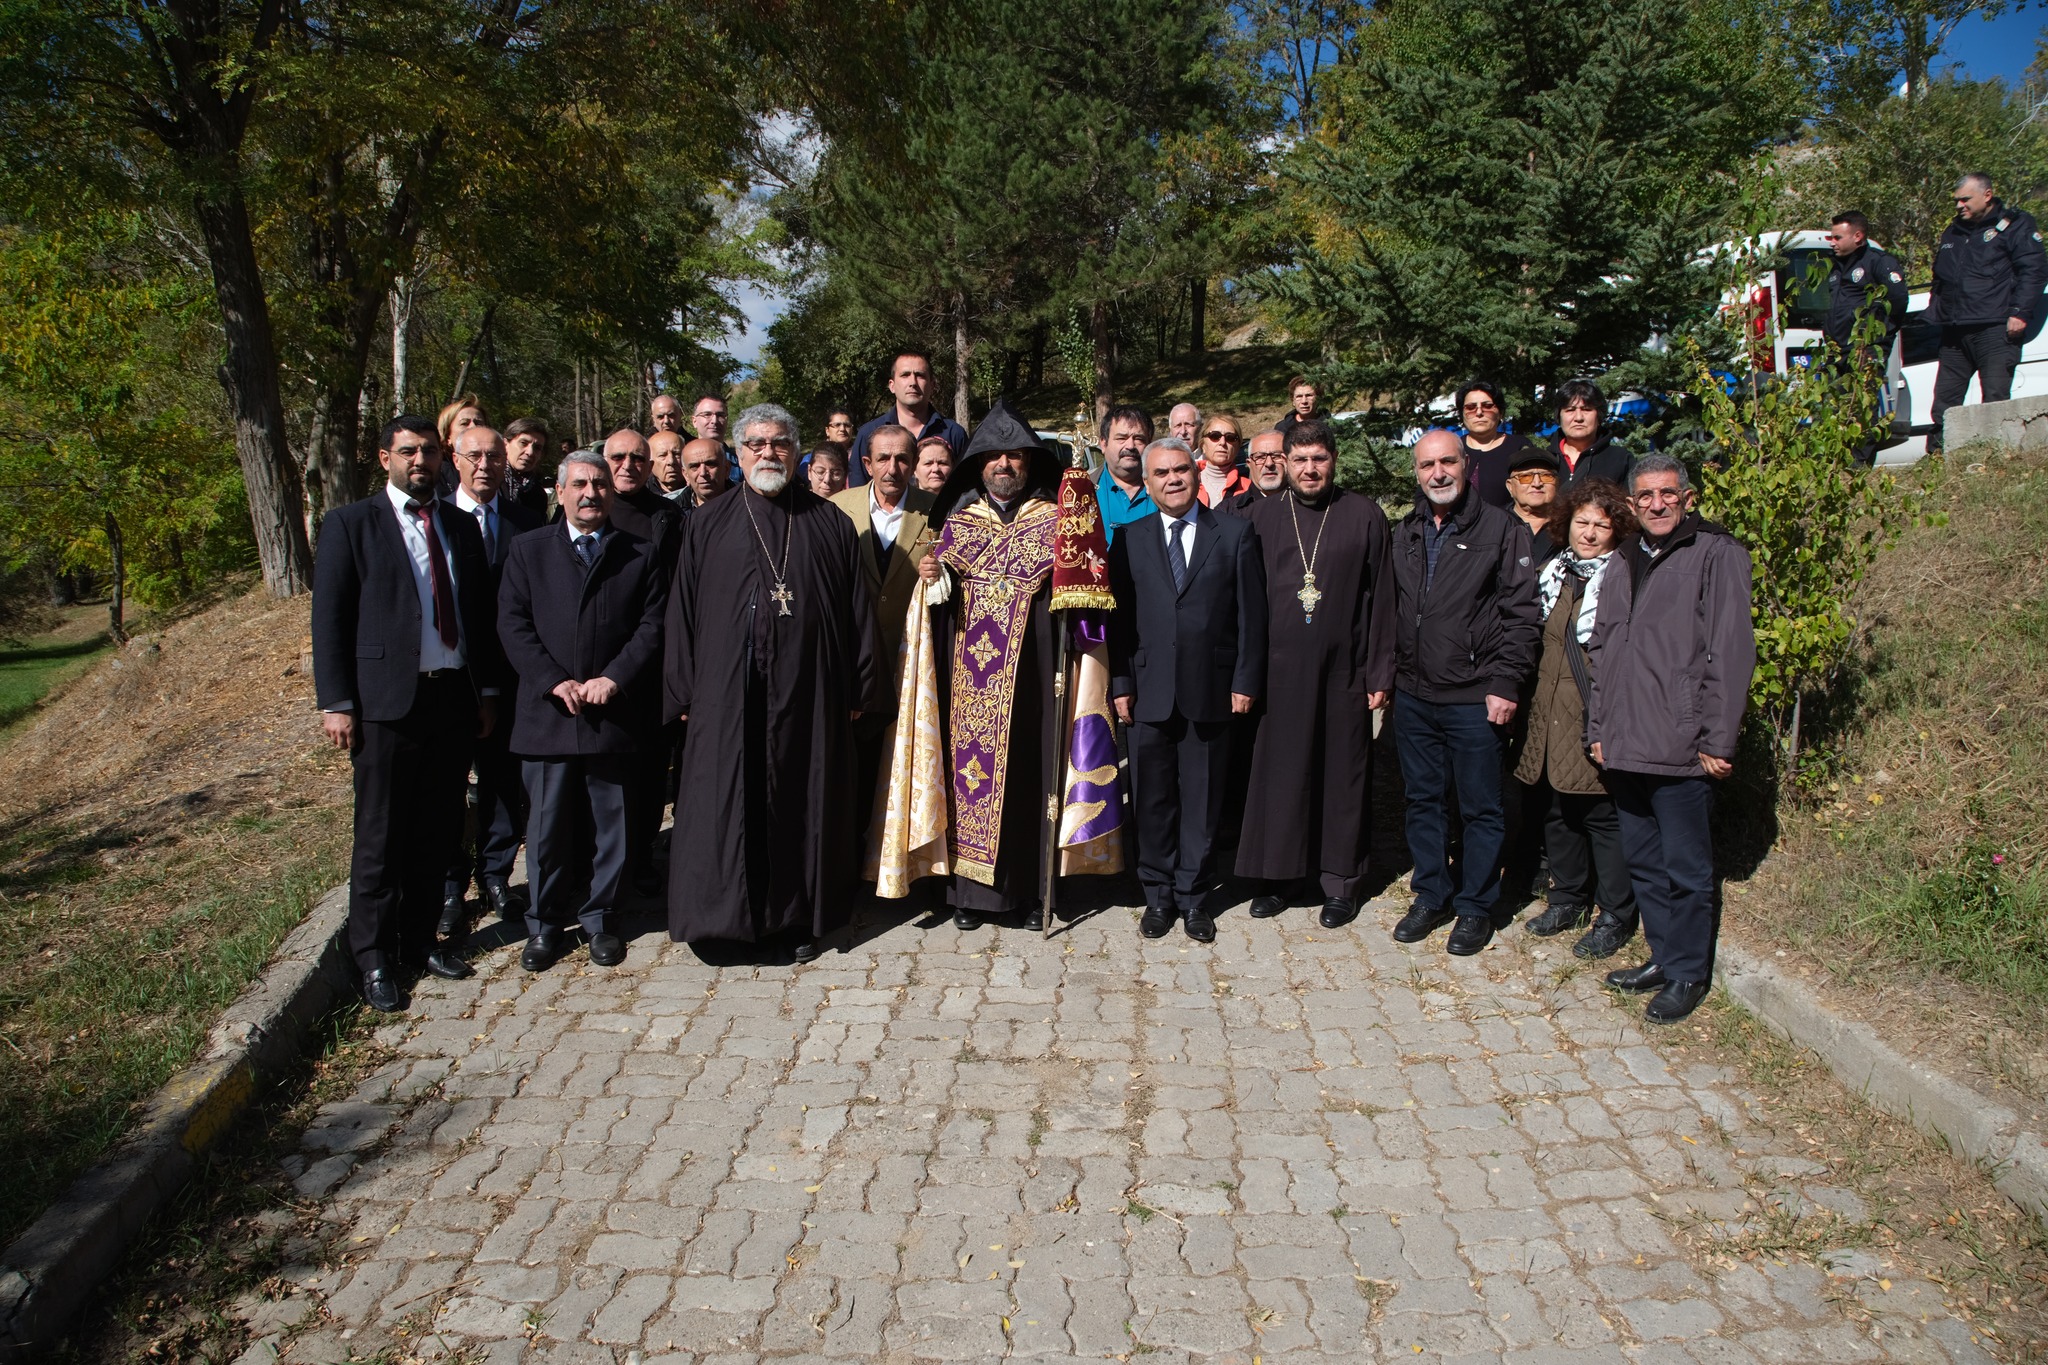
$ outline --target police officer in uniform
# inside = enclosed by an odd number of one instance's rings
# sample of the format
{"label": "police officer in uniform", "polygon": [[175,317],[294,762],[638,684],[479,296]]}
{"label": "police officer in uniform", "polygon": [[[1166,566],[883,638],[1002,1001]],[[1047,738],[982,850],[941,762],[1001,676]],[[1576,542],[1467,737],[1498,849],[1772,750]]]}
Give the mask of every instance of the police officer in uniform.
{"label": "police officer in uniform", "polygon": [[[1890,254],[1867,241],[1868,225],[1865,215],[1853,209],[1834,216],[1827,237],[1835,256],[1828,278],[1829,310],[1822,332],[1846,362],[1856,326],[1866,312],[1876,311],[1884,322],[1883,335],[1875,350],[1880,371],[1887,366],[1895,339],[1908,311],[1908,294],[1903,268]],[[1859,464],[1873,464],[1877,447],[1874,439],[1860,446],[1855,453]]]}
{"label": "police officer in uniform", "polygon": [[1962,401],[1973,373],[1979,380],[1982,402],[2006,401],[2022,341],[2042,304],[2043,285],[2048,282],[2048,261],[2035,220],[2025,212],[2008,207],[1993,195],[1990,177],[1976,171],[1960,179],[1953,194],[1958,214],[1939,238],[1928,316],[1943,329],[1932,414],[1936,430],[1927,443],[1931,452],[1940,448],[1943,414]]}

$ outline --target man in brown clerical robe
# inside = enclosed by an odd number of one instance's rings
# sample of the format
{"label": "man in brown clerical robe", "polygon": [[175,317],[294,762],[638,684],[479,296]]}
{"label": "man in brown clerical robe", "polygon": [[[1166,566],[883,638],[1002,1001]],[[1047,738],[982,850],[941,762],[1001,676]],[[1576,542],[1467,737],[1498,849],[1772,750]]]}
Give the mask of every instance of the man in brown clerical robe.
{"label": "man in brown clerical robe", "polygon": [[1267,688],[1253,749],[1249,790],[1236,864],[1238,876],[1266,883],[1248,911],[1258,919],[1280,914],[1295,883],[1315,877],[1324,901],[1319,922],[1332,929],[1353,920],[1369,850],[1372,712],[1386,707],[1394,681],[1395,599],[1389,525],[1375,500],[1334,486],[1335,436],[1321,421],[1303,421],[1286,433],[1287,490],[1248,507],[1264,554],[1269,607]]}
{"label": "man in brown clerical robe", "polygon": [[876,655],[876,631],[854,528],[844,513],[793,480],[799,446],[795,420],[779,406],[760,405],[743,412],[735,426],[744,483],[738,490],[695,510],[686,522],[668,607],[665,656],[666,716],[687,721],[670,858],[669,933],[677,941],[789,939],[799,962],[816,956],[818,939],[847,921],[859,857],[857,815],[865,803],[857,789],[853,723],[864,710],[886,704],[888,668]]}

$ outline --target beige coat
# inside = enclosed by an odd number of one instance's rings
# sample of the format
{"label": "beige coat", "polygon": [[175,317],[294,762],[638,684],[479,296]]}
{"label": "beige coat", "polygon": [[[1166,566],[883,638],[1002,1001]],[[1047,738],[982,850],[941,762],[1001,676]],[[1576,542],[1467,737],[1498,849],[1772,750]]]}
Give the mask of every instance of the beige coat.
{"label": "beige coat", "polygon": [[1514,777],[1528,785],[1547,777],[1552,789],[1565,794],[1606,795],[1600,773],[1585,751],[1584,729],[1585,709],[1565,650],[1576,645],[1569,634],[1580,607],[1584,586],[1575,574],[1566,573],[1564,587],[1544,624],[1536,684],[1527,709],[1527,733]]}
{"label": "beige coat", "polygon": [[876,561],[869,486],[864,485],[843,490],[830,499],[853,520],[858,536],[861,563],[878,622],[882,656],[893,670],[901,649],[910,596],[917,581],[916,564],[938,538],[927,522],[934,496],[914,487],[905,492],[904,514],[895,541],[886,558],[886,569]]}

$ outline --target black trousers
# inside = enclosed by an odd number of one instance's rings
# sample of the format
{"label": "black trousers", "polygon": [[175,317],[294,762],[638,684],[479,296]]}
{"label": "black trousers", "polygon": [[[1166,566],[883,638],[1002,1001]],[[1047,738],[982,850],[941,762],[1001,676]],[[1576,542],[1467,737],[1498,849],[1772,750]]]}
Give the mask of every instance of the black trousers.
{"label": "black trousers", "polygon": [[1544,832],[1552,881],[1547,901],[1553,906],[1596,906],[1631,924],[1637,919],[1637,910],[1615,802],[1607,795],[1560,793],[1552,791]]}
{"label": "black trousers", "polygon": [[1979,380],[1981,402],[1998,402],[2010,399],[2012,374],[2020,356],[2020,343],[2007,335],[2004,321],[1968,327],[1942,327],[1931,415],[1935,430],[1927,442],[1930,449],[1941,448],[1943,416],[1948,409],[1962,404],[1972,375]]}
{"label": "black trousers", "polygon": [[348,929],[350,948],[361,971],[395,968],[401,960],[420,960],[431,950],[451,849],[460,842],[465,788],[478,724],[478,698],[466,673],[451,672],[436,677],[420,676],[412,709],[399,721],[357,721],[358,742],[352,757],[355,804]]}
{"label": "black trousers", "polygon": [[665,732],[650,737],[642,750],[623,757],[627,760],[624,832],[628,875],[639,875],[651,868],[653,841],[661,826],[662,815],[671,793],[670,771],[671,747]]}
{"label": "black trousers", "polygon": [[1714,866],[1710,824],[1714,796],[1713,780],[1706,777],[1668,777],[1609,770],[1607,779],[1614,794],[1623,842],[1645,936],[1655,961],[1670,980],[1702,984],[1711,980],[1718,921],[1714,893]]}
{"label": "black trousers", "polygon": [[491,735],[476,741],[474,752],[476,833],[474,851],[458,840],[448,867],[444,896],[451,898],[465,895],[473,877],[478,886],[509,881],[520,844],[525,836],[528,806],[519,759],[509,752],[510,717],[504,714],[502,704],[499,720]]}
{"label": "black trousers", "polygon": [[528,846],[531,901],[526,917],[529,936],[577,922],[589,934],[616,932],[613,914],[627,870],[630,786],[637,768],[645,768],[642,754],[609,754],[525,759],[522,766],[529,806]]}
{"label": "black trousers", "polygon": [[1185,913],[1198,911],[1214,883],[1214,846],[1227,788],[1232,723],[1228,720],[1208,723],[1191,722],[1177,712],[1161,723],[1134,721],[1128,729],[1138,848],[1138,876],[1148,907],[1173,907]]}

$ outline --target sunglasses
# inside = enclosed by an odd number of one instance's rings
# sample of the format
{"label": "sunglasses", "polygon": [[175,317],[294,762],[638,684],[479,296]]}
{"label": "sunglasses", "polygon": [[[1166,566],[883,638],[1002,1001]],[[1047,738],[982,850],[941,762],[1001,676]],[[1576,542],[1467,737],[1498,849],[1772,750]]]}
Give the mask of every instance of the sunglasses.
{"label": "sunglasses", "polygon": [[1499,406],[1489,401],[1479,401],[1477,402],[1468,402],[1463,405],[1463,411],[1470,412],[1499,412]]}
{"label": "sunglasses", "polygon": [[1203,440],[1226,440],[1234,442],[1240,439],[1238,433],[1222,430],[1216,430],[1204,433]]}
{"label": "sunglasses", "polygon": [[1541,483],[1555,483],[1558,479],[1558,475],[1551,471],[1539,469],[1518,470],[1509,475],[1509,480],[1517,484],[1530,485]]}

